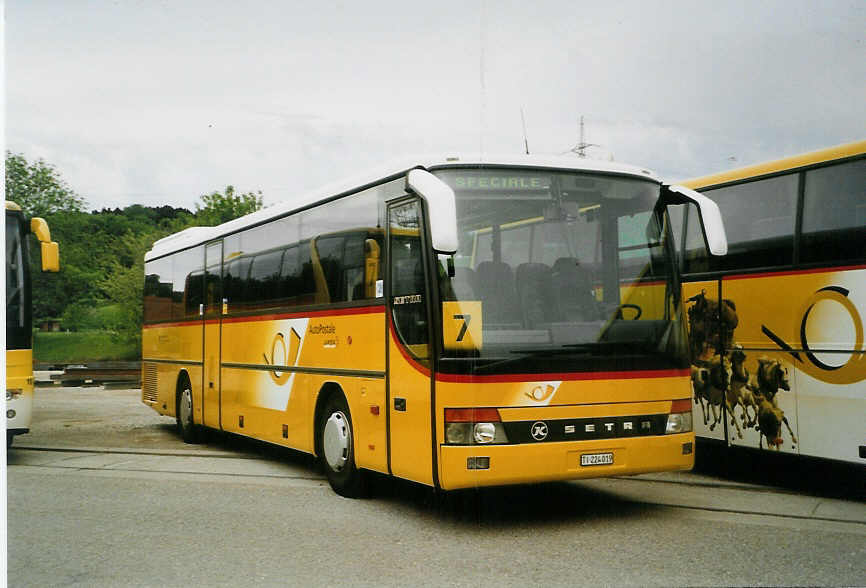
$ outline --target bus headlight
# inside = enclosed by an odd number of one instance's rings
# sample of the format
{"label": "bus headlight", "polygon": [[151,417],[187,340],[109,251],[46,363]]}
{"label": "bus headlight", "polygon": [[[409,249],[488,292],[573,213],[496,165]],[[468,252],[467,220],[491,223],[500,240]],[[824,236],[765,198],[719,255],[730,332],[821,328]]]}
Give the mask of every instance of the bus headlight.
{"label": "bus headlight", "polygon": [[497,409],[491,408],[482,408],[478,409],[445,409],[445,443],[451,445],[508,444],[508,438]]}
{"label": "bus headlight", "polygon": [[666,425],[666,434],[674,434],[691,432],[693,430],[691,399],[683,399],[674,401],[669,413]]}
{"label": "bus headlight", "polygon": [[473,436],[476,443],[485,444],[493,442],[496,436],[496,428],[494,423],[482,422],[484,423],[476,423],[474,427],[474,432]]}
{"label": "bus headlight", "polygon": [[6,400],[9,401],[13,400],[17,398],[23,394],[23,389],[7,389],[6,394]]}
{"label": "bus headlight", "polygon": [[471,423],[464,423],[446,423],[446,443],[460,445],[471,443],[470,438]]}

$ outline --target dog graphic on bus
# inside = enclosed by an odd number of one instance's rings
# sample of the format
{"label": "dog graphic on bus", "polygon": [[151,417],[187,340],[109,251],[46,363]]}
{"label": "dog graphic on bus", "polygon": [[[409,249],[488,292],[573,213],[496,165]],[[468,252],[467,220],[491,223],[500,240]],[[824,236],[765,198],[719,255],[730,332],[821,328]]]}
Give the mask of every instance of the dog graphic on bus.
{"label": "dog graphic on bus", "polygon": [[739,439],[743,439],[743,430],[753,428],[759,432],[759,448],[763,448],[763,440],[767,440],[767,447],[778,451],[784,443],[782,425],[786,428],[795,447],[797,440],[782,409],[778,405],[777,396],[780,391],[791,391],[787,369],[781,361],[763,356],[758,358],[756,372],[751,374],[746,364],[748,357],[741,345],[735,343],[734,335],[738,322],[735,302],[729,299],[715,300],[706,296],[706,290],[688,299],[688,321],[690,334],[691,374],[695,403],[700,405],[704,424],[712,430],[721,422],[726,411]]}

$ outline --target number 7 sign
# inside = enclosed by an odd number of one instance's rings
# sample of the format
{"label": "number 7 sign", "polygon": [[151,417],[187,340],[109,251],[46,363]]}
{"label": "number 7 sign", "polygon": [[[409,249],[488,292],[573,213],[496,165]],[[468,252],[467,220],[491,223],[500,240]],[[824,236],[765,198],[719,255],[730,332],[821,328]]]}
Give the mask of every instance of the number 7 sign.
{"label": "number 7 sign", "polygon": [[481,350],[483,341],[482,328],[482,303],[478,301],[448,301],[442,303],[443,340],[445,348],[451,350]]}

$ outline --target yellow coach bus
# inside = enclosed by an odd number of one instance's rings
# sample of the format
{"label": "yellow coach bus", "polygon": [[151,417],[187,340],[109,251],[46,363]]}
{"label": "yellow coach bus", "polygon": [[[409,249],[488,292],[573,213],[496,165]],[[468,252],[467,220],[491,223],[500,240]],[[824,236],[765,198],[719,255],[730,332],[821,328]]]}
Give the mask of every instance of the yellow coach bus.
{"label": "yellow coach bus", "polygon": [[652,172],[620,164],[527,157],[514,159],[418,161],[277,205],[216,227],[195,227],[156,242],[145,258],[142,401],[161,414],[176,417],[182,438],[194,442],[201,427],[225,430],[317,455],[335,492],[349,496],[362,494],[368,471],[388,474],[445,490],[460,488],[692,468],[693,460],[692,406],[685,321],[666,206],[692,201],[699,207],[709,249],[723,255],[726,245],[718,207],[695,191],[662,184]]}
{"label": "yellow coach bus", "polygon": [[726,257],[707,256],[690,214],[672,213],[682,249],[681,263],[691,332],[691,355],[698,415],[696,435],[744,446],[863,464],[866,457],[866,369],[862,315],[866,312],[866,140],[683,182],[717,202],[724,219],[730,250]]}
{"label": "yellow coach bus", "polygon": [[59,251],[57,243],[51,241],[48,225],[42,218],[34,218],[28,223],[20,206],[10,201],[5,201],[5,245],[6,291],[6,445],[11,446],[14,435],[27,433],[31,424],[34,386],[32,340],[32,307],[29,251],[27,237],[32,232],[40,242],[41,248],[42,271],[59,271]]}

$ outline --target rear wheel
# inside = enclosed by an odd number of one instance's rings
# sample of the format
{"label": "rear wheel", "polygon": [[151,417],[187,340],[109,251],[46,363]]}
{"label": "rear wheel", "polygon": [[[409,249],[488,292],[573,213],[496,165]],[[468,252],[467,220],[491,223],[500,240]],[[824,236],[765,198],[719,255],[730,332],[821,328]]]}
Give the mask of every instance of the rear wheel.
{"label": "rear wheel", "polygon": [[324,410],[320,414],[320,419],[317,427],[319,456],[327,478],[334,491],[343,496],[352,498],[364,496],[366,490],[364,475],[356,466],[354,452],[354,438],[351,417],[346,401],[341,395],[333,395],[326,402]]}
{"label": "rear wheel", "polygon": [[177,426],[182,438],[185,443],[197,443],[199,440],[199,428],[194,424],[193,417],[193,402],[190,382],[183,380],[177,394],[177,408],[176,412]]}

